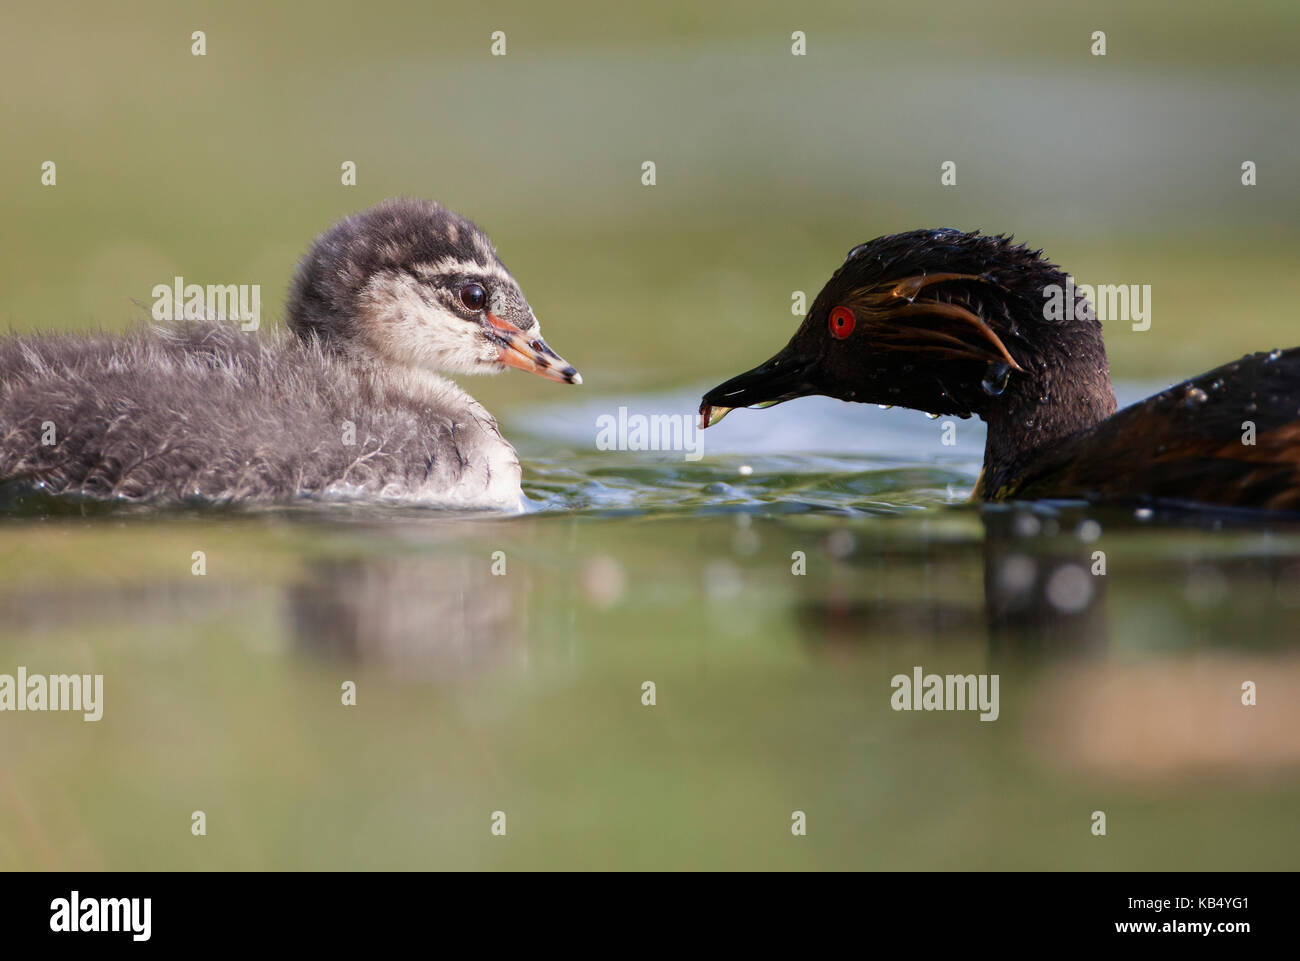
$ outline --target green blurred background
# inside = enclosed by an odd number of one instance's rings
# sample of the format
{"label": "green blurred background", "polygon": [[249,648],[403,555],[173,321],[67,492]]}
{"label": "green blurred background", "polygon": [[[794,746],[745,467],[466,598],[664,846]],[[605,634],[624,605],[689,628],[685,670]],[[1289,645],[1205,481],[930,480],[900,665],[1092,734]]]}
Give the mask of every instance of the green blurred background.
{"label": "green blurred background", "polygon": [[[989,625],[985,586],[1010,552],[1046,571],[1095,547],[1075,535],[1080,517],[1042,519],[1043,538],[1008,535],[989,514],[947,504],[973,479],[967,462],[892,466],[846,460],[815,474],[797,461],[708,459],[693,469],[554,445],[527,432],[570,392],[520,375],[469,382],[520,445],[531,493],[560,503],[522,519],[456,519],[416,512],[126,514],[6,517],[0,525],[0,671],[105,671],[106,717],[0,716],[0,868],[1296,868],[1298,845],[1300,533],[1275,524],[1226,532],[1102,514],[1109,592],[1067,625],[1049,611],[1006,633]],[[1300,166],[1300,4],[1256,3],[700,3],[671,1],[616,9],[605,3],[414,3],[6,4],[0,38],[3,114],[0,323],[19,331],[127,326],[158,282],[261,283],[265,324],[277,323],[295,258],[335,218],[397,193],[435,197],[484,225],[522,284],[554,347],[583,372],[585,398],[703,388],[771,354],[791,333],[790,291],[815,292],[854,243],[920,225],[1016,233],[1088,283],[1152,284],[1152,329],[1107,325],[1113,371],[1120,381],[1174,381],[1249,351],[1300,343],[1294,314]],[[889,677],[916,664],[942,671],[1001,671],[1002,719],[891,713]],[[1250,716],[1235,701],[1243,677],[1268,693]],[[341,679],[359,681],[358,708],[337,705]],[[189,813],[208,811],[209,838],[190,837]],[[509,838],[487,834],[494,809],[509,812]],[[808,811],[809,837],[789,836],[794,809]],[[493,550],[511,558],[507,578],[487,574]],[[1095,809],[1109,812],[1108,838],[1089,835]],[[939,186],[942,161],[958,163],[958,187]],[[656,708],[639,704],[647,677],[661,685]],[[191,577],[191,551],[207,551],[209,575]],[[808,552],[809,576],[790,576],[794,550]],[[492,31],[506,31],[508,56],[489,56]],[[1090,56],[1092,31],[1107,31],[1108,56]],[[808,56],[790,56],[791,31],[807,33]],[[1258,163],[1259,186],[1240,185],[1244,160]],[[190,55],[192,31],[206,31],[207,56]],[[641,186],[642,161],[657,163],[657,186]],[[45,160],[57,162],[58,186],[40,185]],[[346,160],[358,164],[358,186],[339,184]]]}
{"label": "green blurred background", "polygon": [[[155,285],[179,274],[196,283],[261,283],[266,322],[278,320],[292,266],[311,238],[338,217],[396,193],[435,197],[483,224],[518,277],[559,351],[582,370],[590,388],[697,383],[767,356],[791,328],[790,291],[816,291],[852,245],[880,234],[927,225],[1012,233],[1046,251],[1085,283],[1151,283],[1155,323],[1145,334],[1115,324],[1107,335],[1117,377],[1191,375],[1245,351],[1291,345],[1296,326],[1284,310],[1300,283],[1292,237],[1300,206],[1300,112],[1295,51],[1300,9],[1295,3],[1131,3],[937,2],[924,7],[861,3],[660,3],[611,11],[605,3],[378,3],[361,4],[135,3],[120,10],[97,3],[8,3],[0,43],[5,148],[0,163],[6,198],[0,265],[0,323],[22,330],[125,325]],[[554,395],[544,383],[476,384],[491,408]],[[939,164],[957,162],[958,187],[940,187]],[[1258,163],[1258,187],[1240,185],[1242,161]],[[40,185],[40,164],[58,163],[58,187]],[[1090,55],[1092,31],[1107,31],[1107,57]],[[791,31],[807,33],[808,56],[791,56]],[[488,54],[493,30],[507,33],[507,56]],[[207,32],[207,56],[190,55],[192,31]],[[357,163],[358,186],[341,186],[340,164]],[[642,161],[657,163],[657,186],[640,185]]]}

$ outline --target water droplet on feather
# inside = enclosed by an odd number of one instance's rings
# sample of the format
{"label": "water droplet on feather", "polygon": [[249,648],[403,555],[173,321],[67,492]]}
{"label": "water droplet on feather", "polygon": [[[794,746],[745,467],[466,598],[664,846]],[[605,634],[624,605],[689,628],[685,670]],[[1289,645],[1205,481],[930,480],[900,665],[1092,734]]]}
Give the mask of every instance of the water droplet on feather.
{"label": "water droplet on feather", "polygon": [[1004,361],[998,361],[990,363],[981,382],[981,388],[988,396],[999,396],[1005,391],[1012,367]]}

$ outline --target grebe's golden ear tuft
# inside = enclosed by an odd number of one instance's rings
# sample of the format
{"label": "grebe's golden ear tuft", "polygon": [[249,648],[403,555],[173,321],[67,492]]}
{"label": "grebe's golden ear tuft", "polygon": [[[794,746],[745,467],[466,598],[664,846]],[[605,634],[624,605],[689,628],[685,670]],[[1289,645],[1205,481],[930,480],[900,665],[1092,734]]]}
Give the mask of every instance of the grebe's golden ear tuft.
{"label": "grebe's golden ear tuft", "polygon": [[1023,371],[998,334],[978,314],[959,303],[920,295],[934,286],[959,282],[989,284],[1004,290],[988,276],[952,273],[937,273],[910,277],[852,290],[846,299],[865,328],[870,329],[872,347],[882,350],[919,351],[982,361],[1003,361],[1016,371]]}

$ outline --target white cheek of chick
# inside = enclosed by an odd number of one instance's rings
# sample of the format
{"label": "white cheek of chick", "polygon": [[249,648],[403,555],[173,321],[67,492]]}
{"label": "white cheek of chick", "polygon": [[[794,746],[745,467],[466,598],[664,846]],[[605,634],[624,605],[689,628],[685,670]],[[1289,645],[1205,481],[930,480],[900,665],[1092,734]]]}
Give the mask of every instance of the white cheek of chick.
{"label": "white cheek of chick", "polygon": [[387,273],[372,280],[360,299],[360,337],[371,352],[391,364],[416,368],[424,371],[463,374],[494,374],[506,369],[498,357],[499,349],[487,336],[480,325],[455,312],[427,285],[408,275]]}

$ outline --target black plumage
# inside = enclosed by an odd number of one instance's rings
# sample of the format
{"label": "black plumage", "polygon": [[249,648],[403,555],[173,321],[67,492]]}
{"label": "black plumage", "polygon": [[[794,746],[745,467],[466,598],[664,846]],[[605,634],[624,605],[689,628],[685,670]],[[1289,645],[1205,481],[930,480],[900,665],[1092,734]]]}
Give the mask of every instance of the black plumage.
{"label": "black plumage", "polygon": [[[714,388],[704,396],[700,410],[706,427],[731,408],[769,404],[812,394],[984,419],[988,426],[983,472],[974,494],[983,498],[1082,498],[1118,501],[1167,500],[1286,510],[1300,510],[1300,349],[1255,355],[1193,379],[1118,413],[1100,324],[1089,301],[1043,253],[1003,237],[948,230],[919,230],[880,238],[854,248],[818,295],[791,342],[769,361]],[[1073,308],[1057,315],[1046,308],[1050,299],[1075,289]]]}

